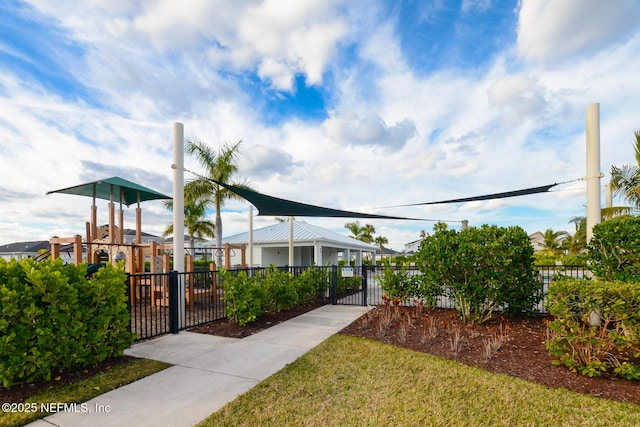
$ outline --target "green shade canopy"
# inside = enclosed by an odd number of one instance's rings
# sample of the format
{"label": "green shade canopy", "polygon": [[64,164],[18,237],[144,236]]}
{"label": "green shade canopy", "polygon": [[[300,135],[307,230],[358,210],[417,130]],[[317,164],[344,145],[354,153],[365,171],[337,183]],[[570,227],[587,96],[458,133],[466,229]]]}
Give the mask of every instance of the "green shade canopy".
{"label": "green shade canopy", "polygon": [[244,188],[223,183],[209,178],[205,178],[233,192],[248,201],[258,209],[258,215],[263,216],[285,216],[308,217],[328,217],[351,218],[382,219],[433,221],[428,219],[412,218],[363,213],[347,211],[317,206],[279,198],[263,194]]}
{"label": "green shade canopy", "polygon": [[61,189],[47,192],[46,194],[58,193],[78,195],[119,202],[129,206],[134,203],[152,200],[169,199],[173,198],[122,178],[118,177],[109,178]]}
{"label": "green shade canopy", "polygon": [[551,188],[560,184],[561,183],[556,183],[547,185],[517,190],[498,193],[469,197],[430,202],[426,202],[392,206],[389,207],[404,207],[426,205],[445,204],[488,200],[495,199],[499,199],[548,192]]}

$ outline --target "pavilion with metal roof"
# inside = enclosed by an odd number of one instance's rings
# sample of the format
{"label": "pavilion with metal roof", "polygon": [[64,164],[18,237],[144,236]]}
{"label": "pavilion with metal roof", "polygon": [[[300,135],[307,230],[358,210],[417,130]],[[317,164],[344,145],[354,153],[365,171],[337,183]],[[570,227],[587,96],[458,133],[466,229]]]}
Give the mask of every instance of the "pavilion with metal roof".
{"label": "pavilion with metal roof", "polygon": [[[370,253],[370,258],[375,259],[376,246],[361,241],[311,224],[293,220],[293,258],[295,266],[304,266],[332,264],[337,264],[340,259],[355,260],[357,266],[362,264],[363,254]],[[289,221],[284,221],[265,227],[253,230],[253,267],[259,266],[266,267],[272,264],[279,266],[287,265],[289,261]],[[242,233],[223,238],[222,243],[233,245],[247,245],[249,241],[249,232]],[[240,253],[230,253],[230,265],[240,265]]]}

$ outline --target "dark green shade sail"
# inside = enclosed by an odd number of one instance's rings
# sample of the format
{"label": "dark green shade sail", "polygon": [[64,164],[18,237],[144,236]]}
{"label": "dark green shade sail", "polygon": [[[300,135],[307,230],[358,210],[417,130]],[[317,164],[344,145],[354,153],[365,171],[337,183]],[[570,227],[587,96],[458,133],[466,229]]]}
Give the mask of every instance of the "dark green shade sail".
{"label": "dark green shade sail", "polygon": [[430,202],[426,202],[409,204],[404,205],[390,206],[388,207],[403,207],[440,204],[456,203],[497,199],[521,196],[547,192],[553,187],[560,184],[558,183],[512,191],[469,197]]}
{"label": "dark green shade sail", "polygon": [[152,200],[169,199],[173,199],[171,197],[119,177],[109,178],[52,191],[47,192],[46,194],[58,193],[78,195],[119,202],[129,206],[134,203]]}
{"label": "dark green shade sail", "polygon": [[354,212],[322,207],[283,199],[263,194],[250,190],[236,186],[225,184],[209,178],[205,178],[229,190],[243,198],[249,202],[257,208],[259,216],[285,216],[308,217],[326,217],[349,218],[380,219],[412,220],[431,221],[435,221],[424,219],[400,217]]}

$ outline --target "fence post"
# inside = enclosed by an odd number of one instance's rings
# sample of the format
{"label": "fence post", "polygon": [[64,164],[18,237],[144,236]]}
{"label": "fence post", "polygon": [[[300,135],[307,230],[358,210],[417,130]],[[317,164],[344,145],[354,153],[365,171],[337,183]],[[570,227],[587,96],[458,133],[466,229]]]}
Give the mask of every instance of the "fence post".
{"label": "fence post", "polygon": [[368,304],[368,296],[367,292],[368,290],[367,265],[363,263],[362,268],[362,297],[363,295],[362,302],[362,306],[367,306]]}
{"label": "fence post", "polygon": [[169,273],[169,327],[171,333],[176,334],[179,332],[178,306],[179,302],[178,287],[178,272],[174,270]]}
{"label": "fence post", "polygon": [[127,326],[127,332],[131,333],[132,331],[132,308],[130,292],[130,288],[131,278],[130,273],[126,273],[125,288],[126,304],[129,315]]}
{"label": "fence post", "polygon": [[337,305],[338,282],[338,269],[337,265],[333,265],[332,268],[332,276],[331,297],[331,304],[333,305]]}

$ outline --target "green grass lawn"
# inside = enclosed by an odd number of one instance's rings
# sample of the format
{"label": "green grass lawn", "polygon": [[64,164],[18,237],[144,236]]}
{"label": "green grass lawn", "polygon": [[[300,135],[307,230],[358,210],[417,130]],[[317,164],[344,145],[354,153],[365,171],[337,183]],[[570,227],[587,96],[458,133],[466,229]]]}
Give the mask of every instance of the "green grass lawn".
{"label": "green grass lawn", "polygon": [[[57,403],[81,403],[107,392],[172,366],[162,362],[144,359],[139,359],[114,366],[108,371],[65,385],[55,385],[50,388],[27,399],[25,403],[36,403],[38,408],[40,404]],[[0,412],[0,427],[21,426],[50,414],[35,412]]]}
{"label": "green grass lawn", "polygon": [[521,426],[533,425],[598,426],[640,426],[640,406],[610,401],[565,390],[556,390],[505,375],[496,374],[441,358],[388,345],[375,341],[341,335],[335,335],[299,359],[207,418],[199,426],[405,426],[441,425],[446,426]]}

